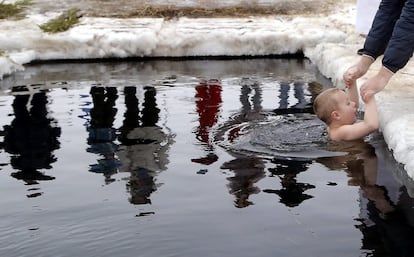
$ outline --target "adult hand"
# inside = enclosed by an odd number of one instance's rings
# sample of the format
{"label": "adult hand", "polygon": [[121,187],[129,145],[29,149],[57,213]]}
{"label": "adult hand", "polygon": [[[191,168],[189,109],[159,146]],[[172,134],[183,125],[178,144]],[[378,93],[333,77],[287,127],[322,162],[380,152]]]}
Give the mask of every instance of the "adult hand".
{"label": "adult hand", "polygon": [[348,87],[355,83],[356,80],[361,77],[365,74],[372,63],[373,63],[374,59],[368,56],[363,55],[357,63],[346,70],[343,75],[343,79],[346,87]]}
{"label": "adult hand", "polygon": [[384,88],[392,77],[393,73],[384,67],[382,67],[378,73],[374,76],[369,79],[361,86],[360,91],[361,98],[362,98],[364,102],[365,102],[373,96]]}
{"label": "adult hand", "polygon": [[343,80],[347,88],[351,87],[354,83],[355,84],[356,79],[357,79],[362,76],[359,68],[358,65],[353,65],[346,70],[343,75]]}

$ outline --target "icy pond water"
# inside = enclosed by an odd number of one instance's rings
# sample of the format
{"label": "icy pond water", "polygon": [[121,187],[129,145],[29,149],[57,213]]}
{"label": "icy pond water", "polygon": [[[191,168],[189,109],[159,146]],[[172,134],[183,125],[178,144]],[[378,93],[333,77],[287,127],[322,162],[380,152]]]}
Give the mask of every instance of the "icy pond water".
{"label": "icy pond water", "polygon": [[413,199],[395,175],[401,167],[396,164],[378,133],[365,140],[346,144],[334,144],[326,140],[324,127],[311,112],[311,100],[322,90],[330,85],[307,60],[269,58],[242,60],[158,60],[93,63],[55,63],[31,65],[1,81],[0,100],[0,256],[16,257],[29,256],[129,256],[155,257],[162,256],[310,256],[413,256]]}

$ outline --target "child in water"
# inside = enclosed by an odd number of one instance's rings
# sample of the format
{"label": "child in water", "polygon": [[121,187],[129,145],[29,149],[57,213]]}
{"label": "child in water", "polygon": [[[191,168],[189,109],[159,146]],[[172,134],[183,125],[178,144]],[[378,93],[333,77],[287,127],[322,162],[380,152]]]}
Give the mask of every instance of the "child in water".
{"label": "child in water", "polygon": [[358,93],[358,89],[356,83],[356,79],[353,79],[352,73],[344,73],[344,80],[345,84],[348,89],[347,93],[337,88],[331,88],[326,90],[317,96],[313,105],[314,111],[318,118],[327,124],[327,130],[330,139],[336,141],[346,141],[360,139],[377,130],[379,126],[379,120],[374,95],[370,99],[366,99],[364,118],[362,121],[356,122],[357,118],[356,112],[357,112],[359,102]]}

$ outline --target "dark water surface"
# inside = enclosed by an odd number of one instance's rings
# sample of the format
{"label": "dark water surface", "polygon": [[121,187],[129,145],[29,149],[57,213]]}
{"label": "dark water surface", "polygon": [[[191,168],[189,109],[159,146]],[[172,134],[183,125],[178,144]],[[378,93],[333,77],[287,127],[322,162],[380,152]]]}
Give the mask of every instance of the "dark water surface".
{"label": "dark water surface", "polygon": [[380,135],[373,135],[368,140],[349,144],[334,144],[327,141],[324,127],[310,112],[310,102],[330,82],[319,75],[315,67],[306,60],[255,59],[247,60],[164,61],[100,63],[43,64],[27,66],[25,71],[1,80],[0,103],[0,207],[0,256],[144,256],[148,257],[169,256],[316,256],[413,256],[413,199],[402,182],[400,167],[394,162]]}

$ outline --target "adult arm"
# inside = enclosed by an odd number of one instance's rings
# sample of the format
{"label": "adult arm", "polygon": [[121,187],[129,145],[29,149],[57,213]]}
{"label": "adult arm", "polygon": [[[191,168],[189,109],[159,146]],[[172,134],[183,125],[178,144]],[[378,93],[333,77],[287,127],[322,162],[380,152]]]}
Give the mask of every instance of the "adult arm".
{"label": "adult arm", "polygon": [[364,45],[364,54],[368,55],[375,59],[384,53],[392,36],[394,28],[401,15],[405,0],[382,0],[380,4],[374,19],[370,30],[366,38]]}
{"label": "adult arm", "polygon": [[[412,56],[414,49],[414,0],[406,0],[401,12],[400,18],[396,21],[395,26],[390,39],[384,53],[384,57],[382,62],[383,66],[389,70],[394,73],[405,66],[409,60]],[[405,2],[401,1],[393,0],[396,2]]]}
{"label": "adult arm", "polygon": [[373,57],[363,54],[360,58],[358,62],[354,65],[350,67],[344,72],[343,76],[343,80],[345,84],[346,87],[351,87],[353,83],[355,83],[357,79],[361,77],[366,73],[370,66],[375,60]]}
{"label": "adult arm", "polygon": [[395,72],[404,67],[413,54],[414,48],[414,0],[408,0],[404,1],[396,0],[383,0],[381,3],[369,34],[365,42],[364,49],[364,54],[370,56],[374,59],[384,53],[381,70],[373,77],[367,80],[361,87],[361,96],[364,101],[383,89],[387,84]]}

